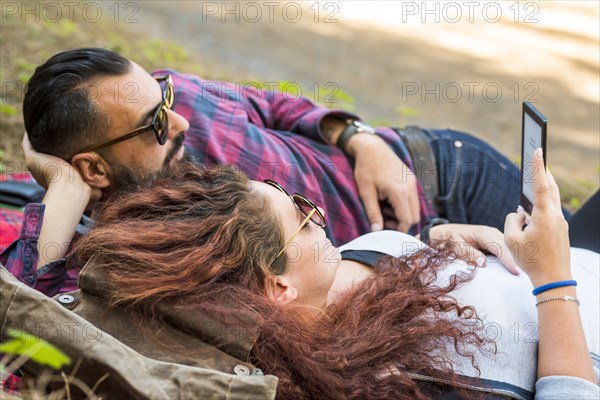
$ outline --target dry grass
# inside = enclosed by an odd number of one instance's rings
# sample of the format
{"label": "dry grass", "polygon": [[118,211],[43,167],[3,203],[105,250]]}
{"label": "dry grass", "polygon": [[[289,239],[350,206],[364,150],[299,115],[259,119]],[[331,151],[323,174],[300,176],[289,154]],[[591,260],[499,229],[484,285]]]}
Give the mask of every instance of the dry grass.
{"label": "dry grass", "polygon": [[72,21],[65,12],[62,18],[56,22],[49,22],[42,19],[37,24],[33,18],[29,18],[23,23],[19,17],[8,17],[1,23],[0,34],[1,55],[0,60],[1,99],[0,104],[0,163],[12,162],[20,164],[23,160],[20,144],[24,130],[22,111],[22,103],[26,82],[33,73],[36,66],[41,64],[55,53],[69,49],[84,47],[105,47],[119,52],[125,56],[135,60],[149,70],[161,68],[168,66],[207,75],[198,62],[194,61],[181,46],[157,40],[150,40],[137,34],[133,41],[125,25],[113,24],[110,20],[94,23],[86,22],[76,12]]}

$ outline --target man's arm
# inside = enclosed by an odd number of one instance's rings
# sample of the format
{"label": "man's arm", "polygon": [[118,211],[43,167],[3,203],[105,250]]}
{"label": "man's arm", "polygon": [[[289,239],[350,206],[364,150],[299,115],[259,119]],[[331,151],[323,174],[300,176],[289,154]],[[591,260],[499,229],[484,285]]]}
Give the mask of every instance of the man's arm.
{"label": "man's arm", "polygon": [[[262,91],[253,86],[214,81],[205,81],[191,75],[182,75],[170,70],[160,70],[154,74],[171,73],[174,78],[176,94],[175,105],[176,110],[194,120],[192,128],[205,133],[219,128],[232,129],[239,133],[246,129],[246,124],[254,125],[261,132],[265,133],[269,130],[278,131],[283,135],[276,135],[278,144],[287,132],[321,143],[333,145],[347,124],[347,120],[360,118],[348,112],[327,109],[317,105],[309,99],[275,91]],[[385,215],[392,214],[399,223],[386,228],[405,231],[420,220],[421,206],[417,179],[410,169],[396,154],[383,139],[376,135],[354,134],[347,143],[346,154],[354,160],[354,178],[372,230],[382,229],[384,224],[380,201],[387,200],[390,206]],[[328,158],[341,157],[340,149],[332,148],[322,155]],[[224,153],[220,150],[211,156],[221,161],[224,157]],[[191,146],[207,151],[203,142]],[[312,151],[307,147],[302,151]]]}
{"label": "man's arm", "polygon": [[75,234],[77,226],[90,199],[99,197],[99,192],[93,190],[84,182],[76,169],[60,158],[35,152],[25,134],[23,145],[27,166],[38,183],[47,188],[42,204],[28,204],[25,209],[22,229],[19,239],[15,242],[0,255],[0,260],[10,272],[23,282],[48,295],[56,294],[67,283],[67,279],[76,281],[76,277],[69,277],[64,265],[64,259]]}
{"label": "man's arm", "polygon": [[35,269],[39,269],[44,265],[64,258],[72,241],[78,224],[92,198],[99,199],[100,193],[99,189],[94,190],[85,183],[78,170],[67,162],[57,157],[37,152],[33,149],[25,133],[22,145],[28,169],[39,184],[46,188],[46,193],[42,202],[46,206],[37,243],[38,260]]}
{"label": "man's arm", "polygon": [[16,277],[21,281],[31,286],[35,285],[38,259],[37,242],[45,208],[44,204],[34,203],[29,203],[25,208],[19,237],[8,247],[0,255],[0,262]]}
{"label": "man's arm", "polygon": [[[346,154],[355,160],[354,169],[355,180],[373,232],[384,228],[384,220],[379,202],[385,199],[389,202],[398,221],[397,230],[405,232],[420,220],[420,204],[417,186],[417,179],[408,166],[402,162],[381,138],[375,135],[357,133],[350,137],[345,149]],[[336,144],[341,134],[348,125],[348,120],[359,119],[354,115],[337,111],[332,111],[318,106],[308,99],[303,98],[291,99],[285,94],[277,92],[262,92],[250,91],[246,93],[257,115],[258,122],[274,129],[286,130],[323,140],[332,145]]]}
{"label": "man's arm", "polygon": [[37,246],[39,257],[36,268],[38,269],[47,264],[64,258],[74,237],[77,226],[91,198],[91,188],[82,181],[80,176],[70,164],[57,166],[57,174],[47,182],[50,182],[42,203],[46,205]]}
{"label": "man's arm", "polygon": [[[347,126],[347,122],[339,118],[327,115],[322,118],[320,125],[321,133],[330,144],[336,144],[339,138],[339,137]],[[354,147],[352,150],[355,151]]]}
{"label": "man's arm", "polygon": [[306,97],[293,97],[286,93],[271,90],[267,91],[248,86],[241,89],[241,95],[247,102],[247,112],[253,124],[276,130],[292,132],[318,141],[322,141],[334,145],[347,124],[347,119],[360,119],[357,115],[340,110],[332,110],[318,105]]}
{"label": "man's arm", "polygon": [[[393,153],[382,139],[375,135],[356,133],[348,141],[344,150],[351,157],[355,159],[354,173],[361,199],[366,210],[372,231],[377,231],[384,228],[382,211],[379,204],[379,200],[388,200],[392,207],[395,217],[399,222],[395,228],[400,231],[407,232],[411,226],[420,221],[420,208],[416,177],[412,171]],[[347,122],[332,116],[325,116],[321,121],[321,132],[330,143],[336,144],[341,134],[347,126]]]}

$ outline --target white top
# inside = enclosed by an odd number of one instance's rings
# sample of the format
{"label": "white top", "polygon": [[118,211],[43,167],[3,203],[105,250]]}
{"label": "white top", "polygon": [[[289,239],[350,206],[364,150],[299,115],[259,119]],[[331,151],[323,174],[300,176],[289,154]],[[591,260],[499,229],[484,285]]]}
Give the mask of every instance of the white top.
{"label": "white top", "polygon": [[[510,383],[530,391],[535,392],[538,336],[536,300],[532,293],[533,287],[525,272],[516,277],[506,270],[496,257],[489,256],[485,267],[476,269],[476,277],[453,293],[460,305],[473,305],[485,324],[485,336],[494,339],[498,347],[498,353],[492,357],[481,355],[477,359],[481,372],[480,378]],[[598,376],[598,355],[600,351],[599,311],[600,297],[600,254],[583,249],[571,248],[571,267],[573,278],[578,281],[577,296],[581,302],[580,310],[586,338]],[[350,250],[370,250],[396,256],[409,254],[427,245],[409,235],[394,231],[381,231],[364,235],[341,247],[339,251]],[[461,261],[452,263],[439,274],[439,281],[442,285],[445,279],[459,271],[474,268]],[[459,357],[455,362],[456,371],[467,376],[477,376],[477,372],[471,365],[470,361]]]}

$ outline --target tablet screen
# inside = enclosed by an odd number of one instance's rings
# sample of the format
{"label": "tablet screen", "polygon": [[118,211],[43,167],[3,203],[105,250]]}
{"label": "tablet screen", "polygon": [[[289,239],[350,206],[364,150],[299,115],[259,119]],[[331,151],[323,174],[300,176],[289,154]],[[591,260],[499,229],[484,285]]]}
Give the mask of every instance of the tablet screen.
{"label": "tablet screen", "polygon": [[524,112],[524,122],[523,158],[523,183],[522,194],[533,204],[534,199],[533,188],[533,175],[534,171],[533,154],[538,147],[543,147],[542,138],[542,128],[531,116]]}

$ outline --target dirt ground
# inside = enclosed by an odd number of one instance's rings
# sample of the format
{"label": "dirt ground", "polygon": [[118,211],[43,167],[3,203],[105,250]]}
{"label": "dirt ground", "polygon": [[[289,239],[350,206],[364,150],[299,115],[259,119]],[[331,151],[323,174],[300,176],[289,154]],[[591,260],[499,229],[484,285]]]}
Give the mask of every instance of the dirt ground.
{"label": "dirt ground", "polygon": [[373,123],[414,124],[435,128],[449,127],[470,132],[490,142],[516,162],[520,159],[521,102],[532,101],[549,119],[548,161],[563,189],[587,197],[600,187],[600,1],[475,2],[358,1],[318,2],[236,2],[148,1],[140,3],[132,29],[151,36],[177,42],[196,55],[209,71],[231,78],[295,82],[303,88],[303,95],[314,98],[321,87],[321,96],[330,94],[338,88],[354,97],[354,111]]}

